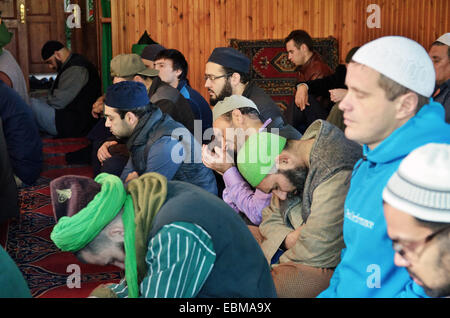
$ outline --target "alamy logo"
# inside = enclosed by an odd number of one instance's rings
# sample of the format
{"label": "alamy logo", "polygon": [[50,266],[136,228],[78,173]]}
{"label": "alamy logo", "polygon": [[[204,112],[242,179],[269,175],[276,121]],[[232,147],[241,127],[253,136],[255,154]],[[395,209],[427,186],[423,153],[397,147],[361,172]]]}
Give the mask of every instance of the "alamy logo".
{"label": "alamy logo", "polygon": [[381,9],[379,5],[375,4],[371,4],[366,8],[367,13],[371,13],[368,17],[366,21],[367,27],[370,28],[381,28]]}
{"label": "alamy logo", "polygon": [[77,4],[70,4],[66,6],[65,12],[68,13],[73,13],[66,19],[66,24],[69,29],[77,28],[81,28],[81,9],[79,5]]}
{"label": "alamy logo", "polygon": [[366,286],[371,289],[376,288],[378,289],[381,288],[381,267],[376,264],[372,264],[367,267],[366,272],[371,273],[368,277],[366,281]]}

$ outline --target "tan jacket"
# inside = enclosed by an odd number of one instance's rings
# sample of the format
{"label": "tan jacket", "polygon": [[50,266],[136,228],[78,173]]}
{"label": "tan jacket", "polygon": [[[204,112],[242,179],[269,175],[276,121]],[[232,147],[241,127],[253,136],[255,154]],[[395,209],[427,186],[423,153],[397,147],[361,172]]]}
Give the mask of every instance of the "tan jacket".
{"label": "tan jacket", "polygon": [[[314,267],[325,268],[335,268],[339,262],[341,250],[344,246],[342,230],[344,214],[344,204],[347,192],[350,184],[349,179],[352,172],[351,166],[346,165],[346,168],[333,173],[316,187],[312,192],[312,199],[310,207],[310,213],[305,224],[302,211],[305,205],[301,203],[306,194],[281,202],[276,196],[272,197],[271,204],[262,211],[262,222],[259,229],[265,239],[262,243],[262,248],[266,258],[269,262],[278,249],[283,243],[287,235],[299,227],[301,227],[299,238],[295,246],[285,252],[280,258],[280,263],[291,261]],[[317,121],[309,127],[302,139],[316,138],[312,150],[312,154],[317,144],[323,126]],[[328,134],[327,138],[323,137],[319,143],[326,148],[327,143],[339,142],[349,143],[346,139],[339,141],[341,138],[329,140]],[[334,164],[336,160],[331,153],[329,158],[313,159],[322,161],[325,166],[329,163]],[[355,162],[359,154],[360,146],[349,145],[355,150],[354,158]],[[333,126],[338,132],[334,132],[338,137],[344,134],[338,128]],[[304,193],[308,193],[311,189],[306,188],[306,182]]]}

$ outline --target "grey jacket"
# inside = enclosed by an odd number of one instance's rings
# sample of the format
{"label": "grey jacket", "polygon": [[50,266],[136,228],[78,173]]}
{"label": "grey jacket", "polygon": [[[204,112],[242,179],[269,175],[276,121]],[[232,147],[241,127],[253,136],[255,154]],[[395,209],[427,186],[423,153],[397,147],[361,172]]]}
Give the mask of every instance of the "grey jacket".
{"label": "grey jacket", "polygon": [[310,266],[324,268],[335,268],[339,262],[341,250],[344,246],[342,231],[345,198],[350,184],[350,178],[354,164],[362,155],[362,147],[346,138],[342,131],[333,125],[323,120],[317,120],[308,128],[301,140],[315,139],[310,156],[310,167],[305,182],[304,190],[302,194],[283,201],[273,196],[270,206],[263,210],[263,220],[260,226],[260,232],[266,238],[261,245],[268,261],[271,259],[289,233],[301,227],[297,243],[280,257],[280,263],[292,261]]}

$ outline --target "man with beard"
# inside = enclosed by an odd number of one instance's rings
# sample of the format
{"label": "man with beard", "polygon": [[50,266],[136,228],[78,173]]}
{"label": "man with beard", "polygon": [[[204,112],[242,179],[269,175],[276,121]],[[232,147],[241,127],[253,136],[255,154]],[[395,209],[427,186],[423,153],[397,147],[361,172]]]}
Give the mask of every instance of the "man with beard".
{"label": "man with beard", "polygon": [[301,135],[296,129],[289,125],[281,127],[273,127],[270,119],[264,123],[261,120],[257,106],[250,100],[244,96],[232,95],[217,103],[213,110],[213,125],[215,137],[214,142],[207,146],[203,145],[202,157],[203,163],[207,166],[223,176],[225,187],[222,196],[224,201],[232,207],[237,212],[242,212],[251,224],[258,225],[261,223],[261,211],[270,204],[271,194],[267,194],[257,189],[253,189],[241,176],[235,164],[235,154],[245,141],[246,137],[263,130],[278,134],[288,139],[300,140]]}
{"label": "man with beard", "polygon": [[52,86],[48,95],[45,99],[31,99],[30,103],[40,129],[48,134],[64,138],[69,137],[78,137],[85,136],[94,125],[96,121],[91,115],[91,109],[92,105],[101,94],[101,82],[97,70],[94,65],[81,55],[72,52],[61,43],[56,41],[49,41],[44,44],[41,52],[42,58],[52,71],[57,72],[57,76]]}
{"label": "man with beard", "polygon": [[432,297],[450,297],[450,145],[431,143],[412,151],[402,162],[397,172],[392,176],[383,192],[384,206],[384,213],[387,225],[387,232],[392,241],[395,253],[394,261],[397,266],[406,268],[410,275],[418,285],[422,286],[426,293]]}
{"label": "man with beard", "polygon": [[158,172],[170,180],[184,181],[198,186],[213,194],[217,194],[217,187],[212,171],[201,163],[201,149],[200,145],[187,128],[162,111],[150,102],[145,85],[134,81],[121,81],[107,88],[104,115],[106,120],[105,125],[117,139],[126,139],[126,147],[130,153],[128,161],[121,174],[121,179],[126,183],[148,172]]}
{"label": "man with beard", "polygon": [[273,194],[270,206],[263,210],[262,221],[259,227],[249,227],[262,248],[267,260],[273,264],[272,274],[277,291],[278,297],[315,297],[327,287],[334,269],[339,262],[341,250],[344,246],[342,232],[344,204],[354,163],[361,157],[362,151],[361,146],[347,139],[339,128],[323,120],[316,120],[306,131],[301,140],[288,140],[283,137],[264,132],[250,136],[239,152],[237,158],[238,169],[244,178],[254,187],[264,192]]}
{"label": "man with beard", "polygon": [[261,117],[264,122],[270,118],[273,124],[277,126],[283,125],[284,121],[280,109],[268,95],[263,90],[250,80],[250,61],[247,56],[233,48],[227,47],[219,47],[214,49],[208,60],[205,70],[205,86],[208,90],[210,97],[210,105],[214,106],[226,97],[233,95],[241,95],[253,101],[257,106]]}

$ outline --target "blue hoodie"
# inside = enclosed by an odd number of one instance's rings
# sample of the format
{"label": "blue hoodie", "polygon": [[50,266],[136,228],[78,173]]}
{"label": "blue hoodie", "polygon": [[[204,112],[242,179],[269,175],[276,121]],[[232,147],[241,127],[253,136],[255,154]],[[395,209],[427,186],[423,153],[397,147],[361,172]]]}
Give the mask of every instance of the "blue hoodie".
{"label": "blue hoodie", "polygon": [[430,104],[424,106],[417,114],[378,145],[375,149],[371,150],[365,144],[363,150],[363,158],[356,163],[351,181],[344,208],[344,217],[343,234],[346,247],[341,253],[341,261],[331,279],[329,288],[320,294],[319,297],[369,298],[374,297],[390,298],[395,297],[427,297],[423,289],[412,280],[405,268],[397,267],[394,263],[394,252],[392,248],[392,243],[387,234],[387,228],[383,211],[382,192],[389,179],[397,169],[402,159],[414,149],[431,142],[444,143],[450,143],[450,126],[444,122],[444,110],[442,105],[431,100]]}

